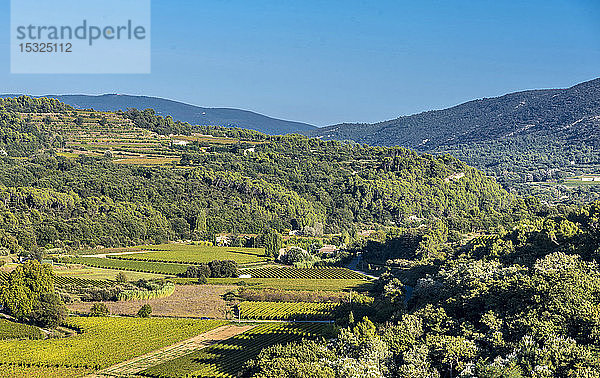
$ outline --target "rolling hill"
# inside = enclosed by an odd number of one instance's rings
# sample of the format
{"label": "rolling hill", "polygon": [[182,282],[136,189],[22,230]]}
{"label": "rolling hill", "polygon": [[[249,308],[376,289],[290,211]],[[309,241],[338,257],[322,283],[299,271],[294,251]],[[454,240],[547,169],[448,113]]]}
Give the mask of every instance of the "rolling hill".
{"label": "rolling hill", "polygon": [[511,137],[529,135],[552,135],[568,143],[585,141],[590,142],[597,146],[600,141],[598,137],[600,122],[600,78],[562,89],[533,90],[513,93],[498,97],[475,100],[446,109],[430,111],[371,124],[346,123],[310,130],[308,135],[326,139],[349,140],[376,145],[399,145],[425,151],[432,150],[442,146],[454,146],[496,140],[510,139]]}
{"label": "rolling hill", "polygon": [[[532,194],[531,183],[548,182],[560,184],[565,178],[591,174],[600,174],[600,78],[562,89],[533,90],[513,93],[498,97],[475,100],[446,109],[425,112],[372,124],[341,124],[313,130],[306,134],[323,139],[351,140],[361,143],[386,146],[398,145],[434,154],[450,154],[496,178],[507,187],[514,188],[524,194]],[[552,185],[544,189],[545,195],[558,199],[573,197],[576,193],[561,186]],[[527,184],[519,189],[513,185]]]}
{"label": "rolling hill", "polygon": [[[194,125],[234,126],[258,131],[273,135],[304,132],[309,131],[317,127],[304,123],[277,119],[249,111],[230,108],[206,108],[166,99],[154,97],[110,94],[102,95],[48,95],[42,96],[56,99],[79,109],[87,109],[91,108],[101,111],[108,111],[125,110],[129,108],[136,108],[140,110],[148,108],[152,108],[160,115],[173,117],[173,119],[187,122]],[[20,95],[2,95],[1,97],[16,97]]]}

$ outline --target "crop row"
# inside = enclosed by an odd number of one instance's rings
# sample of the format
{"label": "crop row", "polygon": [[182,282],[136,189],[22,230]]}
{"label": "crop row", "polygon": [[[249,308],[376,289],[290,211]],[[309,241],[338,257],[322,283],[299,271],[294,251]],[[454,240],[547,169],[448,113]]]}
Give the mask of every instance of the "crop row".
{"label": "crop row", "polygon": [[65,338],[55,338],[40,340],[0,340],[0,364],[51,367],[66,367],[98,369],[112,365],[195,336],[225,324],[223,321],[209,320],[163,318],[121,318],[117,317],[95,318],[72,317],[68,319],[67,324],[70,328],[81,330],[79,334]]}
{"label": "crop row", "polygon": [[264,249],[260,248],[225,247],[181,244],[165,244],[167,245],[149,246],[141,247],[148,252],[120,255],[108,255],[107,257],[115,259],[147,261],[159,262],[192,264],[207,263],[214,260],[233,260],[240,264],[254,263],[268,260],[264,253]]}
{"label": "crop row", "polygon": [[241,318],[246,319],[269,320],[323,320],[332,319],[334,310],[339,305],[334,303],[284,302],[268,302],[246,301],[238,304],[238,310]]}
{"label": "crop row", "polygon": [[170,263],[162,263],[145,261],[129,260],[124,260],[90,257],[84,256],[75,258],[74,262],[94,267],[101,268],[125,270],[170,275],[176,275],[184,273],[189,265]]}
{"label": "crop row", "polygon": [[84,278],[75,277],[67,276],[54,276],[54,281],[56,285],[62,286],[69,285],[83,286],[106,287],[114,286],[114,282],[106,280],[96,280]]}
{"label": "crop row", "polygon": [[241,334],[221,342],[176,359],[154,366],[139,373],[144,376],[155,378],[194,377],[217,377],[230,378],[237,377],[246,362],[256,357],[262,349],[277,344],[282,344],[303,339],[313,339],[330,332],[330,327],[322,324],[304,324],[272,323],[259,325]]}
{"label": "crop row", "polygon": [[44,335],[40,329],[36,327],[29,325],[22,324],[14,322],[4,319],[0,319],[0,340],[15,339],[40,339],[44,337]]}
{"label": "crop row", "polygon": [[143,300],[160,298],[167,297],[173,294],[175,289],[175,285],[169,282],[159,289],[155,290],[124,290],[120,292],[117,296],[117,301],[132,300]]}
{"label": "crop row", "polygon": [[300,279],[365,279],[365,276],[357,272],[344,268],[290,268],[280,268],[270,267],[268,268],[256,268],[246,269],[242,271],[242,274],[248,274],[255,278],[277,278]]}

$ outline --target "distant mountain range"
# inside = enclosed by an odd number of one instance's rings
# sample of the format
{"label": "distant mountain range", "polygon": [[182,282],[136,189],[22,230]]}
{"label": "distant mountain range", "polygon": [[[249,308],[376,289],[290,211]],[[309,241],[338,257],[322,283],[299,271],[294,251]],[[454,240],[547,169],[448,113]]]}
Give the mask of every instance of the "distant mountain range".
{"label": "distant mountain range", "polygon": [[[34,97],[48,97],[57,99],[76,108],[83,109],[91,108],[101,111],[108,111],[125,110],[129,108],[136,108],[140,110],[151,108],[161,115],[165,116],[170,115],[174,119],[197,125],[207,125],[234,126],[258,131],[273,135],[306,132],[316,128],[315,126],[304,123],[284,120],[273,118],[250,111],[230,108],[206,108],[166,99],[153,97],[113,94],[106,94],[102,95],[47,95]],[[1,95],[0,97],[15,97],[19,95]]]}
{"label": "distant mountain range", "polygon": [[447,109],[430,111],[371,124],[357,123],[346,123],[310,130],[305,134],[325,139],[348,140],[375,145],[399,145],[423,151],[428,151],[446,147],[484,142],[508,140],[514,137],[533,136],[550,136],[566,143],[586,142],[600,147],[600,79],[595,79],[564,89],[533,90],[513,93],[498,97],[470,101]]}

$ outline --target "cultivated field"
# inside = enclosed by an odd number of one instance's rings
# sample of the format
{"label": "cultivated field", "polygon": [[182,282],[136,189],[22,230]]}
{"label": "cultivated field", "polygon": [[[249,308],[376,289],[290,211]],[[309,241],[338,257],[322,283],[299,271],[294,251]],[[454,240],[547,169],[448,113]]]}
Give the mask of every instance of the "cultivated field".
{"label": "cultivated field", "polygon": [[135,260],[129,260],[113,259],[97,257],[82,256],[74,258],[73,262],[99,268],[126,270],[168,275],[176,275],[184,273],[189,265],[170,263],[155,262]]}
{"label": "cultivated field", "polygon": [[224,247],[181,244],[165,244],[153,246],[144,246],[140,248],[149,252],[131,254],[115,255],[109,255],[106,257],[127,260],[136,260],[160,262],[171,262],[193,264],[210,262],[214,260],[231,260],[235,261],[239,264],[254,263],[268,260],[267,259],[263,248]]}
{"label": "cultivated field", "polygon": [[133,318],[81,318],[73,317],[66,320],[69,327],[79,330],[79,334],[65,338],[37,340],[0,340],[0,365],[6,365],[98,369],[109,366],[192,337],[225,324],[224,321],[163,318],[151,318],[147,319]]}
{"label": "cultivated field", "polygon": [[358,280],[367,278],[364,275],[345,268],[312,268],[272,267],[268,267],[266,268],[253,268],[244,270],[242,274],[248,274],[255,278],[275,278],[298,279],[323,279]]}
{"label": "cultivated field", "polygon": [[[72,267],[66,268],[62,266],[53,266],[53,272],[56,277],[69,277],[93,280],[114,280],[117,274],[124,272],[121,270],[91,267],[87,266],[79,267]],[[165,278],[165,274],[158,274],[143,272],[128,271],[124,273],[128,280],[151,279]]]}
{"label": "cultivated field", "polygon": [[[372,282],[364,279],[293,279],[271,278],[208,278],[208,283],[215,285],[236,285],[258,289],[264,288],[294,290],[316,290],[337,291],[344,290],[367,291],[372,287]],[[173,281],[183,283],[196,281],[196,279],[178,278]]]}
{"label": "cultivated field", "polygon": [[241,319],[274,320],[332,320],[334,311],[338,304],[334,303],[281,302],[266,302],[244,301],[237,305],[239,315]]}
{"label": "cultivated field", "polygon": [[304,338],[316,338],[330,332],[330,326],[322,324],[271,323],[259,325],[239,335],[212,346],[150,368],[139,373],[144,376],[158,378],[182,377],[186,376],[193,377],[236,377],[246,361],[256,357],[262,348],[277,344],[300,340]]}
{"label": "cultivated field", "polygon": [[14,322],[4,319],[0,318],[0,340],[13,339],[38,339],[43,338],[44,334],[40,330],[39,328],[32,326],[18,323]]}
{"label": "cultivated field", "polygon": [[[146,300],[138,300],[111,302],[104,302],[108,307],[112,314],[127,315],[135,315],[141,306],[146,303],[151,305],[153,316],[201,317],[220,318],[225,318],[226,304],[221,296],[235,287],[231,286],[193,285],[177,285],[173,294],[169,297]],[[72,311],[83,313],[88,313],[92,305],[98,302],[77,302],[66,305]]]}

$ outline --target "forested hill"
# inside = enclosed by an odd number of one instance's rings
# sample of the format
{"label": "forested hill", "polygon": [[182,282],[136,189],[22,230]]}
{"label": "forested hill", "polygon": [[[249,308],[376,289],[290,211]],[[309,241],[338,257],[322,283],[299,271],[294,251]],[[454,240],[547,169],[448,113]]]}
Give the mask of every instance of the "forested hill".
{"label": "forested hill", "polygon": [[[170,116],[175,119],[195,125],[207,125],[234,126],[254,130],[273,135],[304,132],[314,129],[316,127],[305,123],[283,120],[270,117],[250,111],[231,108],[206,108],[166,99],[154,97],[112,94],[96,95],[47,95],[43,97],[57,99],[78,109],[93,109],[101,111],[110,111],[125,110],[129,108],[144,109],[154,109],[156,113],[165,116]],[[0,97],[16,97],[19,95],[4,95]]]}
{"label": "forested hill", "polygon": [[429,150],[442,146],[449,146],[510,138],[519,135],[552,135],[570,142],[590,141],[596,144],[600,143],[598,127],[600,123],[600,78],[565,89],[534,90],[513,93],[498,97],[475,100],[447,109],[430,111],[373,124],[341,124],[313,130],[308,135],[339,140],[352,140],[373,145],[398,145],[421,150]]}
{"label": "forested hill", "polygon": [[[480,172],[449,156],[420,155],[404,148],[373,147],[308,138],[300,135],[270,136],[247,130],[212,127],[201,128],[199,134],[169,135],[176,130],[190,131],[190,126],[146,112],[107,113],[75,110],[54,100],[21,98],[0,100],[0,113],[4,122],[2,143],[8,156],[0,158],[0,187],[2,219],[0,223],[0,247],[31,250],[54,246],[116,246],[195,238],[209,238],[218,232],[259,233],[270,227],[279,231],[307,228],[313,233],[353,232],[367,227],[427,225],[441,220],[448,228],[463,231],[477,230],[508,221],[516,212],[529,206],[517,200]],[[19,140],[32,141],[23,146]]]}

